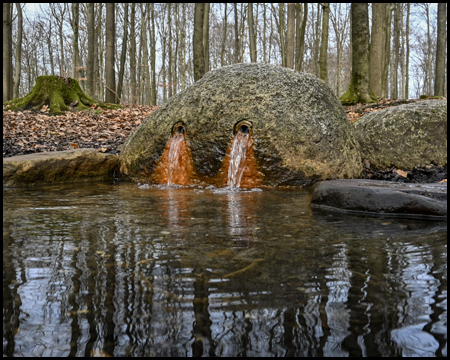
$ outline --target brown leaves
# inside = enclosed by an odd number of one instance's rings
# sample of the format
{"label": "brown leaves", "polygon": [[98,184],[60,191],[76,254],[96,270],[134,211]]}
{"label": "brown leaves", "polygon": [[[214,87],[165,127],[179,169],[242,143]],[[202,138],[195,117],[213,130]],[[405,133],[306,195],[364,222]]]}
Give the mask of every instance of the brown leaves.
{"label": "brown leaves", "polygon": [[73,113],[68,111],[65,115],[48,117],[45,113],[48,109],[44,107],[38,112],[25,111],[21,112],[3,112],[3,157],[46,151],[66,150],[74,148],[95,148],[99,151],[118,154],[121,146],[129,136],[145,118],[157,108],[156,106],[125,106],[121,109],[104,111],[100,114],[85,111]]}

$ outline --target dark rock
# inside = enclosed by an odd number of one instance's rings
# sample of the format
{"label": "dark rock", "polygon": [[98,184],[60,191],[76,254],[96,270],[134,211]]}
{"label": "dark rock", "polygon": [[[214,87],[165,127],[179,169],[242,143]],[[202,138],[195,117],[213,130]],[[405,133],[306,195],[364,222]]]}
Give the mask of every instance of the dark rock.
{"label": "dark rock", "polygon": [[337,180],[321,182],[315,185],[311,205],[313,207],[323,207],[348,211],[354,211],[368,213],[379,213],[387,215],[408,216],[422,216],[443,217],[447,217],[447,183],[437,184],[417,184],[395,183],[383,181],[371,180],[347,179],[349,180]]}
{"label": "dark rock", "polygon": [[311,75],[272,65],[256,64],[238,64],[211,71],[189,88],[174,96],[148,117],[127,140],[121,152],[121,171],[129,176],[147,180],[154,170],[175,123],[182,121],[185,125],[195,168],[200,175],[206,178],[215,176],[219,170],[233,135],[233,128],[241,119],[253,123],[252,132],[256,160],[261,171],[264,175],[264,183],[270,185],[304,185],[322,179],[352,178],[358,176],[362,170],[359,146],[354,137],[352,128],[338,99],[324,82]]}
{"label": "dark rock", "polygon": [[447,162],[447,100],[429,100],[402,105],[381,110],[364,116],[354,123],[355,134],[360,144],[362,157],[368,160],[373,168],[382,169],[393,167],[404,170],[411,170],[417,167],[423,167],[430,164],[445,166]]}
{"label": "dark rock", "polygon": [[3,159],[3,186],[16,186],[65,182],[82,182],[113,181],[114,170],[118,168],[119,160],[118,156],[109,154],[100,153],[93,149],[77,149],[55,152],[47,152],[25,155],[9,157]]}

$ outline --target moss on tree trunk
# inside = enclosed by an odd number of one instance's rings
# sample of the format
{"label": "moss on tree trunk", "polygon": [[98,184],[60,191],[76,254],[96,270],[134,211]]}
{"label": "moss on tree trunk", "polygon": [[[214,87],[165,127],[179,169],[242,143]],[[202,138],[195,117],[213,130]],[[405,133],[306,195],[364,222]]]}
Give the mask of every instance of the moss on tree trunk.
{"label": "moss on tree trunk", "polygon": [[6,102],[2,104],[8,106],[2,111],[13,111],[32,110],[39,111],[45,105],[49,106],[49,115],[60,115],[69,110],[89,110],[94,104],[103,109],[113,109],[121,107],[120,105],[106,104],[95,100],[84,93],[78,83],[75,79],[56,76],[39,76],[35,85],[31,92],[24,97]]}

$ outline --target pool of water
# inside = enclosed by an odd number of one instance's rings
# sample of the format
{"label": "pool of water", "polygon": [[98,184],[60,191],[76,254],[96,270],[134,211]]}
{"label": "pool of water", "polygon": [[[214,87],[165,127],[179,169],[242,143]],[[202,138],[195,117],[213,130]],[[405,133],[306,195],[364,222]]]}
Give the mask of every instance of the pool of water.
{"label": "pool of water", "polygon": [[309,191],[300,189],[228,190],[224,189],[153,186],[124,183],[120,184],[68,185],[3,190],[3,354],[7,356],[276,356],[447,356],[447,222],[360,216],[311,210]]}

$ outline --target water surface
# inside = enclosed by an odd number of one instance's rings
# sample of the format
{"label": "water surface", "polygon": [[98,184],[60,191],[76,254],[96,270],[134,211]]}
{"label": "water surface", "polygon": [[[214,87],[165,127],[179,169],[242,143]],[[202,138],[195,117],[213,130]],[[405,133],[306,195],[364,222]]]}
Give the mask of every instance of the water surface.
{"label": "water surface", "polygon": [[61,185],[36,188],[3,189],[3,354],[9,356],[214,356],[447,356],[447,222],[395,219],[313,211],[309,206],[309,192],[305,190],[237,190],[150,186],[97,184],[93,185]]}

